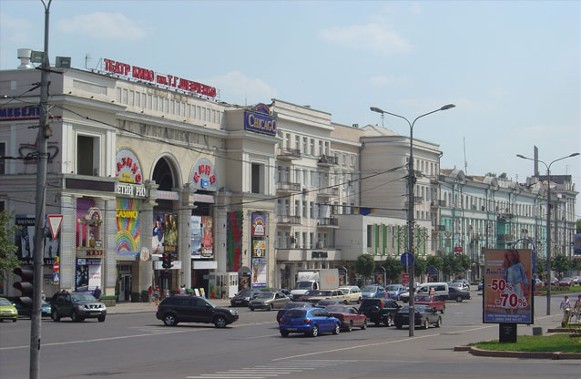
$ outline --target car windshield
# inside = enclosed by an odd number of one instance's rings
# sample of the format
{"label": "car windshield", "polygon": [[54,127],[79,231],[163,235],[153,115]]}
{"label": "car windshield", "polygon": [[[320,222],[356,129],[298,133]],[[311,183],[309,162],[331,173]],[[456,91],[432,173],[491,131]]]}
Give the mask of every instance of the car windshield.
{"label": "car windshield", "polygon": [[401,287],[397,285],[388,285],[386,288],[387,291],[395,291],[400,290]]}
{"label": "car windshield", "polygon": [[310,282],[298,282],[296,285],[296,289],[302,289],[311,288],[312,283]]}
{"label": "car windshield", "polygon": [[311,291],[307,291],[306,294],[308,296],[321,296],[323,295],[322,291],[316,290],[309,290]]}
{"label": "car windshield", "polygon": [[73,302],[92,301],[97,301],[94,296],[90,294],[85,294],[80,293],[76,294],[72,294],[71,297],[71,298]]}
{"label": "car windshield", "polygon": [[326,307],[327,311],[330,313],[347,313],[347,308],[349,307],[335,305],[334,306],[330,306]]}
{"label": "car windshield", "polygon": [[304,318],[306,314],[306,311],[301,309],[289,309],[284,315],[285,318]]}
{"label": "car windshield", "polygon": [[254,298],[257,299],[269,299],[273,297],[274,297],[274,293],[268,292],[261,292]]}
{"label": "car windshield", "polygon": [[249,297],[251,296],[253,291],[251,290],[244,290],[240,292],[237,296],[242,297]]}
{"label": "car windshield", "polygon": [[367,286],[362,289],[362,292],[376,292],[377,288],[376,286]]}
{"label": "car windshield", "polygon": [[286,304],[284,307],[284,309],[301,308],[303,308],[311,305],[310,303],[300,302],[293,302]]}
{"label": "car windshield", "polygon": [[0,306],[8,306],[13,304],[9,301],[10,300],[5,299],[0,299]]}

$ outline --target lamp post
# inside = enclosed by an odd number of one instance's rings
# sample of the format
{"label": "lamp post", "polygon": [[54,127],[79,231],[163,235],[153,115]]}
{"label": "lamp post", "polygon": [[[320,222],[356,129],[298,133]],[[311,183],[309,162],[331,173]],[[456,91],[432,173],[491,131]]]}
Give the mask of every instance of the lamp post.
{"label": "lamp post", "polygon": [[[408,238],[408,249],[413,258],[414,252],[413,244],[414,240],[414,187],[416,180],[414,169],[413,146],[413,129],[417,120],[436,112],[450,109],[456,106],[453,104],[448,104],[427,113],[418,116],[411,122],[405,117],[400,115],[385,111],[377,107],[370,107],[370,110],[378,113],[391,115],[402,119],[406,121],[410,128],[410,146],[408,168],[408,199],[407,216]],[[414,336],[415,317],[414,300],[414,295],[415,291],[414,284],[414,267],[413,260],[409,272],[410,291],[409,302],[409,335],[410,337]]]}
{"label": "lamp post", "polygon": [[550,187],[551,176],[550,169],[552,164],[558,161],[577,156],[580,154],[578,153],[572,153],[572,154],[553,160],[548,164],[541,160],[531,158],[518,154],[516,156],[522,159],[536,161],[541,163],[545,166],[547,174],[547,204],[546,227],[547,234],[546,239],[546,268],[547,272],[546,279],[547,277],[546,306],[546,316],[551,314],[550,306],[551,296],[551,264],[550,260],[551,254],[551,185]]}

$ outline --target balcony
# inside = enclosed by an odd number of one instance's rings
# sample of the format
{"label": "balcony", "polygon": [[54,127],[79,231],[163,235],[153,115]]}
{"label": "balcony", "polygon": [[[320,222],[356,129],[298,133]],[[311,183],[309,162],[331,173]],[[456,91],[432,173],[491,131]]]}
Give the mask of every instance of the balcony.
{"label": "balcony", "polygon": [[286,182],[277,182],[277,190],[278,192],[289,193],[297,193],[301,192],[301,185],[300,183]]}
{"label": "balcony", "polygon": [[333,156],[325,155],[321,155],[317,161],[317,165],[320,167],[324,167],[329,168],[338,164],[338,160],[337,157]]}
{"label": "balcony", "polygon": [[339,195],[338,187],[329,187],[325,188],[322,188],[317,191],[317,196],[322,197],[335,197]]}
{"label": "balcony", "polygon": [[317,226],[322,227],[337,228],[338,226],[338,218],[332,217],[328,217],[326,218],[321,218],[317,219]]}
{"label": "balcony", "polygon": [[301,158],[301,154],[300,149],[279,148],[277,154],[277,159],[290,161],[292,160],[299,159]]}
{"label": "balcony", "polygon": [[277,223],[280,225],[300,225],[301,223],[301,218],[300,216],[288,215],[278,215],[277,218]]}

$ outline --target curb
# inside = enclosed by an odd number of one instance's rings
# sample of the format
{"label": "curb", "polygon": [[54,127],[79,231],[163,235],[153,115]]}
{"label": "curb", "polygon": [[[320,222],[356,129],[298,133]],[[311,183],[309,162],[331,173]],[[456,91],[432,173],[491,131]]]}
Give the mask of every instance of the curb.
{"label": "curb", "polygon": [[527,352],[505,351],[496,351],[479,349],[471,346],[458,346],[454,347],[454,351],[466,351],[473,355],[478,356],[490,357],[511,358],[545,359],[560,360],[569,360],[574,359],[581,360],[581,353],[546,352]]}

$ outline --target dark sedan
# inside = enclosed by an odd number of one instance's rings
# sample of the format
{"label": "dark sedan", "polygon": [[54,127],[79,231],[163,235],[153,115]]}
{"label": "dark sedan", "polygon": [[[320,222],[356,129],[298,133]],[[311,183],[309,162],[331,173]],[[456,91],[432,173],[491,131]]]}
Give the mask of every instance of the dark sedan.
{"label": "dark sedan", "polygon": [[[414,320],[415,326],[419,326],[423,328],[428,329],[431,324],[437,327],[440,327],[442,323],[442,319],[440,315],[432,308],[426,305],[414,305]],[[409,307],[407,305],[403,307],[396,313],[394,321],[396,328],[401,329],[405,325],[409,325]]]}
{"label": "dark sedan", "polygon": [[462,302],[463,300],[467,300],[471,299],[471,295],[469,291],[463,290],[456,287],[449,286],[449,292],[448,299],[450,300],[454,300],[457,302]]}

